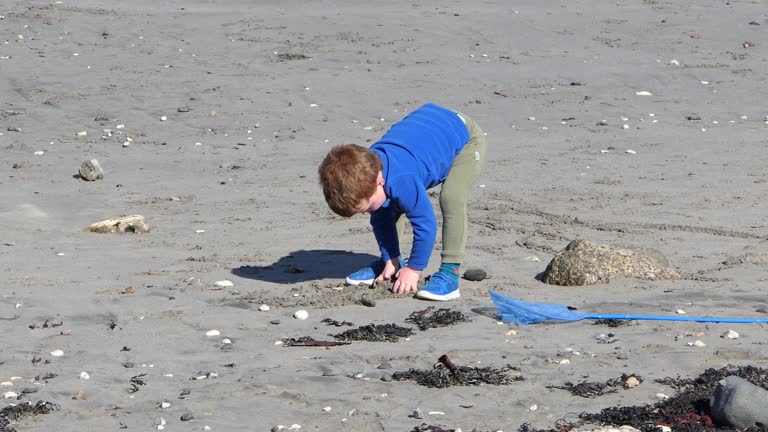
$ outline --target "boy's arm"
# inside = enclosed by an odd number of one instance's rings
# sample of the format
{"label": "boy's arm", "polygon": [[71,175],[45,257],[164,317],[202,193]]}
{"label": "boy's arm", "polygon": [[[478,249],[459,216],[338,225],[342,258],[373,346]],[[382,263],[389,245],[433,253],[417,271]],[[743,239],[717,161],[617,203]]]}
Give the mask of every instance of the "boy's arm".
{"label": "boy's arm", "polygon": [[419,179],[410,176],[406,178],[399,178],[399,190],[396,199],[401,209],[406,215],[412,226],[414,236],[411,254],[408,259],[408,267],[420,271],[427,267],[436,239],[437,223],[433,207],[430,201],[426,190]]}
{"label": "boy's arm", "polygon": [[395,221],[395,212],[392,205],[382,208],[370,213],[370,222],[382,256],[382,260],[386,261],[400,256],[399,241]]}

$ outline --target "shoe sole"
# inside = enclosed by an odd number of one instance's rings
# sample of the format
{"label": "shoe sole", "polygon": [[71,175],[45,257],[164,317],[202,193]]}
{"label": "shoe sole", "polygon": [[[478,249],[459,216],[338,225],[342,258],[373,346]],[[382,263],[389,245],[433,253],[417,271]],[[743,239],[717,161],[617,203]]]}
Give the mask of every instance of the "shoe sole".
{"label": "shoe sole", "polygon": [[443,295],[434,294],[426,291],[421,290],[416,293],[416,297],[421,299],[437,301],[448,301],[456,299],[460,297],[460,293],[458,289],[450,293]]}
{"label": "shoe sole", "polygon": [[369,285],[373,284],[374,280],[374,279],[361,280],[357,280],[351,279],[348,276],[345,280],[345,284],[355,286],[362,284]]}

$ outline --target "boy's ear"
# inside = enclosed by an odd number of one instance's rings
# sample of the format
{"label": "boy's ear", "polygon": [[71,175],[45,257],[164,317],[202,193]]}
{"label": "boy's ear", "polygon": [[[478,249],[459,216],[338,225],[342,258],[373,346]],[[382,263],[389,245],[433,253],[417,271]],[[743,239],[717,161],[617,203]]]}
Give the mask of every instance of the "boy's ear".
{"label": "boy's ear", "polygon": [[379,185],[383,185],[385,184],[385,180],[384,179],[381,172],[379,172],[377,177],[376,184]]}

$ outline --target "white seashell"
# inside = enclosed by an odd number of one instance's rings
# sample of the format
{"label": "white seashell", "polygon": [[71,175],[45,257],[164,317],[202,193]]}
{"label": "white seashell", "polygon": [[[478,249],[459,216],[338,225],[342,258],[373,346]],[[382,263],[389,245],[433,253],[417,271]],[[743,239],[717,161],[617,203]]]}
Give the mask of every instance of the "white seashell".
{"label": "white seashell", "polygon": [[79,377],[84,380],[88,380],[90,379],[90,375],[86,372],[84,371],[80,373]]}
{"label": "white seashell", "polygon": [[701,81],[701,84],[706,85],[710,84],[709,83],[709,81]]}
{"label": "white seashell", "polygon": [[429,410],[428,415],[445,415],[445,413],[441,411],[430,411]]}
{"label": "white seashell", "polygon": [[323,410],[322,411],[326,412],[330,412],[332,409],[332,407],[325,407],[321,409]]}
{"label": "white seashell", "polygon": [[600,150],[600,152],[604,154],[606,153],[608,153],[611,151],[604,149]]}
{"label": "white seashell", "polygon": [[206,231],[202,229],[199,229],[194,232],[199,233],[203,233]]}
{"label": "white seashell", "polygon": [[[127,141],[123,143],[122,146],[122,147],[126,147],[130,146],[130,142]],[[159,425],[158,427],[160,427]]]}
{"label": "white seashell", "polygon": [[267,304],[262,304],[258,309],[263,312],[269,311],[271,309],[270,306],[266,305]]}
{"label": "white seashell", "polygon": [[681,309],[677,309],[676,312],[678,314],[686,314],[686,311],[685,311]]}
{"label": "white seashell", "polygon": [[160,119],[162,121],[166,121],[167,119],[167,117],[165,116],[161,116]]}
{"label": "white seashell", "polygon": [[171,407],[171,404],[169,402],[165,401],[161,403],[160,408],[165,409]]}
{"label": "white seashell", "polygon": [[12,391],[8,391],[3,393],[3,398],[6,399],[14,399],[18,397],[18,395],[17,393]]}
{"label": "white seashell", "polygon": [[45,154],[45,151],[36,151],[35,150],[34,155],[41,155]]}
{"label": "white seashell", "polygon": [[229,339],[225,338],[226,339],[222,339],[222,343],[225,344],[230,344],[233,342]]}
{"label": "white seashell", "polygon": [[293,424],[287,429],[293,430],[297,430],[302,428],[302,426],[298,424]]}
{"label": "white seashell", "polygon": [[739,334],[738,332],[729,329],[729,330],[722,335],[721,336],[722,338],[729,339],[738,339],[740,335]]}
{"label": "white seashell", "polygon": [[537,117],[532,116],[528,117],[528,120],[530,121],[534,121],[537,119],[535,118]]}
{"label": "white seashell", "polygon": [[627,124],[625,124],[621,127],[624,129],[629,129],[629,125]]}
{"label": "white seashell", "polygon": [[279,340],[275,342],[274,341],[274,345],[280,346],[278,345],[283,345],[283,341]]}
{"label": "white seashell", "polygon": [[217,281],[214,285],[218,287],[231,287],[234,285],[233,282],[232,282],[228,280],[222,280],[221,281]]}
{"label": "white seashell", "polygon": [[625,151],[625,153],[632,154],[636,154],[636,151],[629,149]]}
{"label": "white seashell", "polygon": [[79,131],[81,132],[77,132],[77,136],[87,136],[87,131]]}
{"label": "white seashell", "polygon": [[533,405],[528,408],[530,412],[531,411],[535,411],[538,410],[538,405],[535,404]]}
{"label": "white seashell", "polygon": [[515,330],[510,330],[506,332],[505,335],[509,336],[513,336],[518,334],[519,333]]}
{"label": "white seashell", "polygon": [[568,359],[564,359],[560,361],[559,360],[559,364],[563,365],[566,364],[570,364],[570,360]]}
{"label": "white seashell", "polygon": [[293,315],[294,318],[301,320],[305,320],[307,319],[309,315],[307,311],[305,310],[297,310]]}
{"label": "white seashell", "polygon": [[58,349],[51,352],[50,353],[51,355],[56,357],[63,356],[64,352],[62,350]]}
{"label": "white seashell", "polygon": [[637,90],[636,95],[641,96],[650,96],[653,94],[647,91],[643,90],[644,91],[638,91]]}
{"label": "white seashell", "polygon": [[9,381],[4,381],[6,382],[2,382],[1,381],[0,386],[12,386],[14,385],[13,382]]}
{"label": "white seashell", "polygon": [[214,329],[206,332],[206,336],[217,336],[221,334],[219,330]]}
{"label": "white seashell", "polygon": [[706,347],[706,344],[703,342],[699,340],[697,340],[693,342],[688,344],[690,346],[702,347]]}
{"label": "white seashell", "polygon": [[680,64],[678,60],[674,59],[670,60],[669,64],[676,66],[679,66]]}

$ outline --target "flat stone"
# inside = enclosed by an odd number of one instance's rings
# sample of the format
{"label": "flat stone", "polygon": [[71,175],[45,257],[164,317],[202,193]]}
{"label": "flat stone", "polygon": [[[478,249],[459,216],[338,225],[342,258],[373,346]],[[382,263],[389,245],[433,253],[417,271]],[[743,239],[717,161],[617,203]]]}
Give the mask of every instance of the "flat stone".
{"label": "flat stone", "polygon": [[104,172],[99,163],[96,159],[92,159],[83,162],[80,166],[79,173],[82,179],[88,181],[95,181],[104,178]]}
{"label": "flat stone", "polygon": [[194,419],[194,417],[192,413],[185,413],[181,415],[180,420],[186,422],[186,421],[190,421]]}
{"label": "flat stone", "polygon": [[574,240],[563,250],[555,255],[545,270],[543,281],[549,284],[565,286],[578,286],[609,282],[611,278],[620,277],[628,277],[648,280],[665,279],[677,279],[681,277],[676,270],[670,266],[667,260],[660,252],[650,248],[627,249],[592,243],[585,240]]}
{"label": "flat stone", "polygon": [[85,231],[97,233],[146,233],[150,231],[150,228],[143,216],[139,215],[131,215],[127,216],[121,216],[108,219],[94,223],[85,228]]}
{"label": "flat stone", "polygon": [[757,430],[763,429],[768,423],[768,391],[736,376],[729,376],[719,382],[710,401],[710,410],[713,418],[717,423],[727,424],[739,429],[753,428]]}

